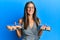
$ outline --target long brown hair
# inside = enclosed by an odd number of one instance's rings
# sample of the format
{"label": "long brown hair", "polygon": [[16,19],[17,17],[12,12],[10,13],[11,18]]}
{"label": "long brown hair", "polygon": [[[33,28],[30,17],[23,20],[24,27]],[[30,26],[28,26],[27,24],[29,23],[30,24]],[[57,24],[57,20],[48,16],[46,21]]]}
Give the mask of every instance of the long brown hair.
{"label": "long brown hair", "polygon": [[29,24],[29,21],[27,11],[28,4],[31,3],[34,5],[34,8],[33,19],[35,22],[38,28],[38,23],[40,23],[38,18],[36,16],[36,8],[34,4],[32,1],[28,1],[30,2],[27,2],[24,8],[24,14],[23,19],[24,25],[24,29],[28,29],[27,28]]}

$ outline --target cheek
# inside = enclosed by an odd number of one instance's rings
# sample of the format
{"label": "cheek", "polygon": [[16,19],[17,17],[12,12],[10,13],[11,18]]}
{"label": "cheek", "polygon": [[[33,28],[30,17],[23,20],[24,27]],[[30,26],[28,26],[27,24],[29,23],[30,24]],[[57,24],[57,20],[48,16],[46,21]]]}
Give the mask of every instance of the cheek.
{"label": "cheek", "polygon": [[34,9],[32,9],[31,12],[32,15],[34,13]]}
{"label": "cheek", "polygon": [[34,12],[34,9],[31,9],[32,12]]}
{"label": "cheek", "polygon": [[31,11],[29,10],[31,9],[27,9],[27,12]]}

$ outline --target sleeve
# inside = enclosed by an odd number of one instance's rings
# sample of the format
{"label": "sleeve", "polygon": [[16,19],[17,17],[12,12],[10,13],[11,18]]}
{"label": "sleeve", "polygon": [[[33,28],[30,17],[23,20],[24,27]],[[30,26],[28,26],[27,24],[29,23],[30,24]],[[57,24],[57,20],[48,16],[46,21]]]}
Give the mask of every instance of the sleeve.
{"label": "sleeve", "polygon": [[[20,30],[24,28],[24,24],[17,24],[16,27],[17,25],[17,29],[15,30]],[[21,28],[20,29],[20,27],[21,27]]]}
{"label": "sleeve", "polygon": [[24,29],[24,23],[21,25],[22,29]]}
{"label": "sleeve", "polygon": [[38,26],[38,29],[39,31],[42,26],[40,23]]}
{"label": "sleeve", "polygon": [[38,32],[42,26],[41,21],[39,18],[38,28]]}

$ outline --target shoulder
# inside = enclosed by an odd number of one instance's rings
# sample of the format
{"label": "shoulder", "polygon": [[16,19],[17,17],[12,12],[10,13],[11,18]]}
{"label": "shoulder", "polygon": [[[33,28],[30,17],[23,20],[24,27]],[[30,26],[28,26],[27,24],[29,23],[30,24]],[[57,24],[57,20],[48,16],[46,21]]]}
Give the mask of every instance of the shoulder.
{"label": "shoulder", "polygon": [[39,19],[40,24],[41,22],[41,20]]}
{"label": "shoulder", "polygon": [[39,19],[37,16],[37,22],[39,26],[41,23],[40,17]]}
{"label": "shoulder", "polygon": [[18,20],[18,23],[21,24],[23,23],[23,18],[22,18]]}
{"label": "shoulder", "polygon": [[41,22],[40,18],[38,18],[37,16],[37,20],[40,24]]}

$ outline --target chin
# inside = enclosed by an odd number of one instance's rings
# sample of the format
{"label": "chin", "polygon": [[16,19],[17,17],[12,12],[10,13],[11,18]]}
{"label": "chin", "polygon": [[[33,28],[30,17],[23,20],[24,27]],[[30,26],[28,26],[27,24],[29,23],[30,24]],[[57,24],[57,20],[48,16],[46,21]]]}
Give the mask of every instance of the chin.
{"label": "chin", "polygon": [[33,13],[28,13],[31,15],[33,15]]}

